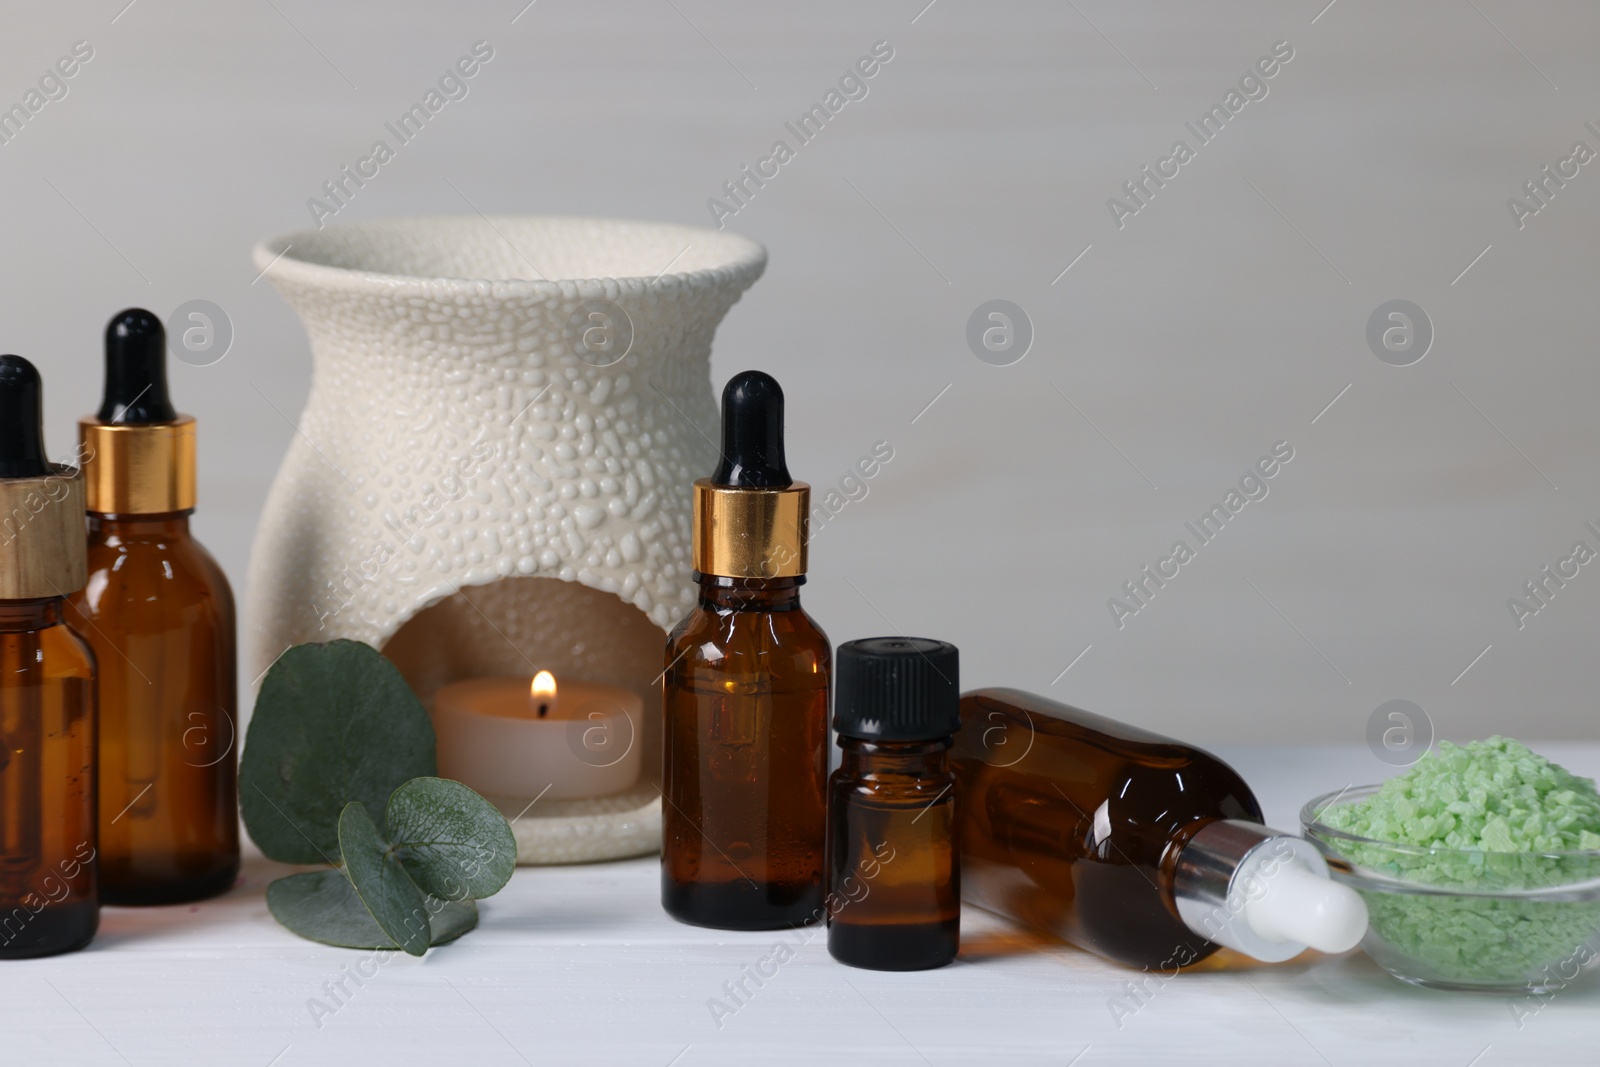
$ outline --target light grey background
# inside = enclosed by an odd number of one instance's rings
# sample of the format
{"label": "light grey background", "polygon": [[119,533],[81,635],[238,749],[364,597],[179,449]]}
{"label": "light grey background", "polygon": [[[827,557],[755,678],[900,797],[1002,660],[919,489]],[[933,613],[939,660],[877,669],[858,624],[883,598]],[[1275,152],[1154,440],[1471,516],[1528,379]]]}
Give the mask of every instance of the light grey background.
{"label": "light grey background", "polygon": [[[1506,201],[1600,124],[1600,10],[1589,4],[1480,0],[1169,4],[904,2],[761,5],[685,0],[600,5],[554,0],[435,4],[111,0],[10,8],[0,39],[0,102],[8,107],[80,39],[95,56],[0,154],[5,230],[0,348],[33,357],[45,372],[51,453],[70,451],[76,418],[97,406],[102,324],[130,303],[167,314],[187,299],[215,300],[233,319],[234,349],[216,366],[171,368],[178,405],[200,419],[202,500],[195,524],[242,592],[255,519],[308,388],[311,358],[300,325],[248,261],[253,241],[310,224],[306,202],[481,38],[495,58],[339,215],[340,220],[424,213],[576,213],[710,222],[706,200],[761,155],[878,40],[891,42],[894,60],[729,223],[769,246],[770,267],[718,333],[714,379],[753,365],[777,373],[788,393],[791,467],[821,491],[883,440],[895,457],[817,538],[807,605],[836,641],[893,630],[947,638],[961,645],[967,685],[1016,685],[1198,741],[1362,740],[1372,710],[1396,697],[1420,704],[1442,736],[1595,737],[1597,565],[1588,566],[1520,631],[1506,601],[1599,525],[1594,290],[1600,163],[1590,164],[1519,231]],[[1280,440],[1295,459],[1120,631],[1106,604]],[[1121,230],[1106,201],[1159,158],[1279,40],[1295,58]],[[1403,369],[1379,362],[1364,341],[1369,313],[1399,297],[1425,308],[1437,332],[1427,358]],[[968,314],[989,299],[1013,300],[1033,321],[1032,351],[1012,367],[983,364],[965,343]]]}

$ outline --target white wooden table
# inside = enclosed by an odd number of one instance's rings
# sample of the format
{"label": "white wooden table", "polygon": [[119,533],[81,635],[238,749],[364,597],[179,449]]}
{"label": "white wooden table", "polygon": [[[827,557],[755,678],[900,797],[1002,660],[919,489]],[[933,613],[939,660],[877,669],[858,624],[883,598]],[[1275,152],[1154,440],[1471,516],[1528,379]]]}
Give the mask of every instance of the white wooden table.
{"label": "white wooden table", "polygon": [[[1092,1064],[1103,1063],[1419,1064],[1592,1063],[1600,1059],[1600,981],[1558,994],[1519,1026],[1508,998],[1431,992],[1399,984],[1358,953],[1227,973],[1186,974],[1161,985],[1133,1015],[1117,1019],[1111,1005],[1136,975],[1064,945],[1042,943],[981,912],[965,912],[963,957],[939,971],[901,974],[849,970],[829,959],[822,934],[726,933],[681,926],[660,912],[654,859],[564,868],[522,868],[502,893],[483,904],[479,930],[416,961],[398,954],[381,966],[367,953],[316,946],[278,927],[266,910],[262,889],[284,869],[250,854],[241,887],[205,905],[106,910],[99,939],[84,953],[0,966],[0,1065],[335,1064],[636,1064],[648,1067],[713,1063]],[[1364,749],[1217,748],[1252,782],[1276,826],[1291,831],[1300,804],[1313,794],[1383,777],[1381,765]],[[785,963],[718,1026],[708,1006],[779,942],[804,942]],[[1600,774],[1600,744],[1536,746],[1580,774]]]}

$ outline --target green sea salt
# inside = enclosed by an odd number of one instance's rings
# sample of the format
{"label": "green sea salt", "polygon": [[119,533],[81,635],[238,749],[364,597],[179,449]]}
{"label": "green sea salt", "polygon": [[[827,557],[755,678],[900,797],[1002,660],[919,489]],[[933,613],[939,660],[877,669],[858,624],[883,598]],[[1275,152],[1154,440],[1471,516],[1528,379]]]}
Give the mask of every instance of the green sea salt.
{"label": "green sea salt", "polygon": [[1600,950],[1600,890],[1568,892],[1571,885],[1600,877],[1600,849],[1600,795],[1592,780],[1574,775],[1512,739],[1496,737],[1459,746],[1446,742],[1365,798],[1325,808],[1319,821],[1325,826],[1384,844],[1327,839],[1330,845],[1353,864],[1375,875],[1436,891],[1417,893],[1363,889],[1370,915],[1369,951],[1397,973],[1460,984],[1541,983],[1541,973],[1576,957],[1587,964]]}

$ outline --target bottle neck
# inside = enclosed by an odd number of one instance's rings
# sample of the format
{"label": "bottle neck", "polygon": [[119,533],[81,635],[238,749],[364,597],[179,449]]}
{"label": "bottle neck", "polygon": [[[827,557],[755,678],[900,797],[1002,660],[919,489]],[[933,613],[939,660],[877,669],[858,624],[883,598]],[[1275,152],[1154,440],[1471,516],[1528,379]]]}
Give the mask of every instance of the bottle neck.
{"label": "bottle neck", "polygon": [[805,581],[804,576],[765,579],[757,578],[739,578],[701,574],[698,578],[700,589],[699,603],[702,608],[714,611],[751,611],[774,612],[794,611],[800,609],[799,586]]}
{"label": "bottle neck", "polygon": [[0,601],[0,633],[12,633],[34,631],[62,624],[64,597],[52,597],[22,600]]}
{"label": "bottle neck", "polygon": [[155,537],[174,537],[187,535],[189,531],[189,518],[193,509],[147,514],[112,514],[87,511],[87,527],[90,538],[117,538],[133,540]]}
{"label": "bottle neck", "polygon": [[918,741],[875,741],[840,735],[838,741],[841,751],[841,772],[852,777],[867,778],[896,776],[923,777],[948,773],[948,753],[953,743],[952,737]]}

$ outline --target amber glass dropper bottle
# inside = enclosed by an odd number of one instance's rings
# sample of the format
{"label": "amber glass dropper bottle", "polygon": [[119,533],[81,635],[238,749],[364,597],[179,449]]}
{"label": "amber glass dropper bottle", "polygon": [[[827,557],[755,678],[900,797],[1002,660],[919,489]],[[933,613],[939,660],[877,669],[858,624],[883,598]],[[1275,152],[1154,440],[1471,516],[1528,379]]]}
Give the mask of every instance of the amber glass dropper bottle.
{"label": "amber glass dropper bottle", "polygon": [[698,605],[672,632],[665,650],[662,893],[664,910],[683,922],[725,929],[781,928],[822,920],[830,649],[827,638],[799,605],[799,588],[805,577],[809,487],[789,477],[783,446],[783,394],[776,380],[761,372],[746,371],[731,379],[723,392],[722,461],[714,474],[694,484],[693,559],[700,590]]}
{"label": "amber glass dropper bottle", "polygon": [[234,603],[221,568],[190,533],[189,521],[196,502],[195,421],[174,411],[168,395],[164,329],[158,317],[132,308],[113,317],[105,333],[106,376],[103,403],[96,415],[79,422],[88,512],[88,585],[72,598],[72,619],[92,641],[100,664],[100,823],[102,892],[106,903],[129,905],[176,903],[210,897],[231,887],[240,864],[236,796],[236,668]]}
{"label": "amber glass dropper bottle", "polygon": [[87,643],[63,621],[64,596],[83,587],[86,576],[82,532],[83,482],[77,469],[48,464],[42,438],[41,383],[36,369],[20,356],[0,356],[0,633],[0,959],[47,956],[86,946],[97,929],[99,908],[95,864],[95,658]]}

